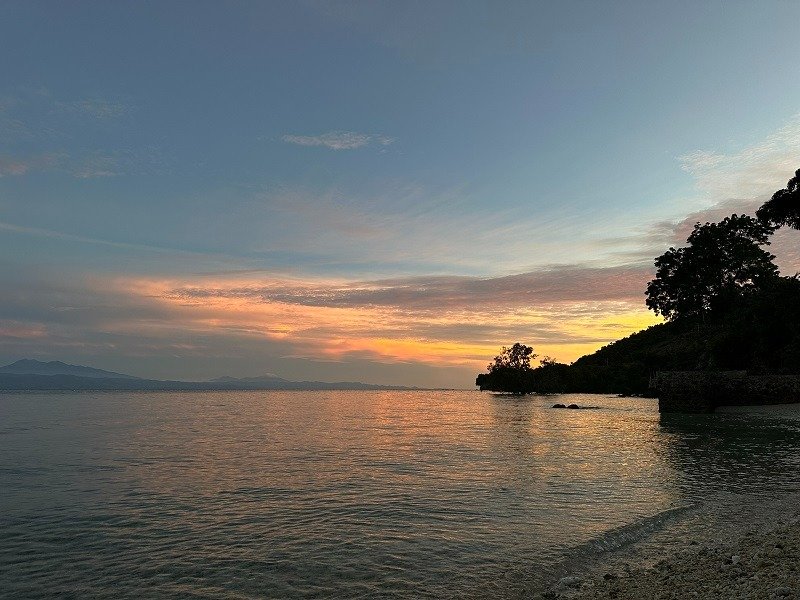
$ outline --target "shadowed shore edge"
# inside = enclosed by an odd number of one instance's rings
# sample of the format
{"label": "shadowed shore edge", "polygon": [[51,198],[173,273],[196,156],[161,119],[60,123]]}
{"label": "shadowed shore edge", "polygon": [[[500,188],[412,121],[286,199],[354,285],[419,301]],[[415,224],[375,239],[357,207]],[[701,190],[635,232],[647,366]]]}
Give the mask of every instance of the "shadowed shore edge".
{"label": "shadowed shore edge", "polygon": [[795,599],[800,597],[800,511],[795,510],[793,515],[788,515],[766,530],[745,533],[732,543],[712,543],[689,545],[684,549],[661,559],[652,566],[584,576],[574,574],[565,577],[539,596],[544,600],[563,598],[578,600],[613,600],[700,598],[744,598]]}

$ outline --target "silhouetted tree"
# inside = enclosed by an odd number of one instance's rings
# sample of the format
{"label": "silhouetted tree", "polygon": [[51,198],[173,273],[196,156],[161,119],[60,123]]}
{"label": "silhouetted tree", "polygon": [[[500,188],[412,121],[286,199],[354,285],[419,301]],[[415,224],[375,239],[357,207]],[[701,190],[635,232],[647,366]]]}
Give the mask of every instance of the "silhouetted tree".
{"label": "silhouetted tree", "polygon": [[534,392],[533,381],[533,370],[530,365],[532,359],[536,357],[532,347],[516,342],[511,348],[503,347],[500,354],[487,367],[488,373],[479,374],[475,380],[480,389],[519,395],[528,394]]}
{"label": "silhouetted tree", "polygon": [[784,190],[777,191],[757,212],[757,217],[733,215],[718,223],[696,224],[684,247],[670,249],[655,260],[656,276],[647,286],[646,305],[669,320],[614,342],[566,366],[544,356],[538,368],[531,369],[532,348],[519,344],[504,349],[484,373],[477,376],[476,383],[482,389],[516,394],[581,392],[653,396],[649,377],[658,370],[735,370],[800,374],[800,274],[793,277],[780,277],[772,255],[764,248],[777,228],[784,225],[800,230],[800,173],[799,169]]}
{"label": "silhouetted tree", "polygon": [[547,355],[540,359],[540,366],[544,367],[559,364],[556,359],[548,355]]}
{"label": "silhouetted tree", "polygon": [[798,169],[793,178],[789,180],[785,189],[778,190],[773,196],[758,209],[757,216],[762,222],[776,228],[785,225],[795,229],[800,229],[800,169]]}
{"label": "silhouetted tree", "polygon": [[775,257],[760,246],[769,245],[769,237],[774,230],[772,225],[749,216],[735,214],[718,223],[696,224],[687,241],[689,246],[681,248],[671,248],[655,260],[656,276],[647,286],[646,303],[651,310],[671,320],[678,318],[698,315],[703,316],[708,312],[760,287],[778,276],[778,269],[772,261]]}
{"label": "silhouetted tree", "polygon": [[530,363],[537,355],[533,353],[533,348],[520,343],[516,343],[511,347],[502,347],[501,353],[495,357],[493,361],[487,368],[490,373],[503,369],[527,370],[531,369]]}

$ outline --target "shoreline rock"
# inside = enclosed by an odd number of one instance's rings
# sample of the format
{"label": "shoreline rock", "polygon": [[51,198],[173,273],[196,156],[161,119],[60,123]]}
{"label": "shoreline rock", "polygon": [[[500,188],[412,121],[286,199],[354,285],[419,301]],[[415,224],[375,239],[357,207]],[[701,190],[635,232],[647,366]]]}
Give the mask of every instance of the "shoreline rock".
{"label": "shoreline rock", "polygon": [[566,599],[575,600],[675,600],[687,598],[711,598],[740,599],[763,598],[769,600],[800,600],[800,519],[787,524],[783,524],[765,532],[746,534],[733,544],[689,544],[684,550],[658,561],[651,568],[636,568],[582,578],[574,575],[563,578],[540,596],[544,600]]}

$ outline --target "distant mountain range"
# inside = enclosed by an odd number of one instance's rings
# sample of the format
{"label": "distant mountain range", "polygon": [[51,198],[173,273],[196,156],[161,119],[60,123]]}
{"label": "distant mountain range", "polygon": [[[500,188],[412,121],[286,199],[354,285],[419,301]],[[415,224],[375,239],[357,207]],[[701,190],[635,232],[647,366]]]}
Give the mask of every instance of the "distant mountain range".
{"label": "distant mountain range", "polygon": [[31,359],[23,359],[0,368],[0,390],[121,390],[130,391],[145,390],[158,391],[245,390],[411,390],[420,388],[370,384],[354,382],[291,381],[272,375],[244,378],[222,377],[207,381],[152,380],[80,365],[72,365],[59,361],[43,362]]}
{"label": "distant mountain range", "polygon": [[60,361],[43,362],[31,359],[22,359],[8,365],[0,367],[0,374],[45,375],[70,375],[79,377],[98,378],[129,379],[140,379],[140,378],[129,375],[83,366],[66,364]]}

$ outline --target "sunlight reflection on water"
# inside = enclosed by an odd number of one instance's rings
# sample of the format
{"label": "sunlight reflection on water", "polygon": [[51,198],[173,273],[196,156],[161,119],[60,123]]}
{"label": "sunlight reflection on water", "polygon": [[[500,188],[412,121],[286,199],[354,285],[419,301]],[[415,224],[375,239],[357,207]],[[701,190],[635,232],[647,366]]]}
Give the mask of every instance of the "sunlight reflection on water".
{"label": "sunlight reflection on water", "polygon": [[789,411],[776,417],[737,413],[697,417],[659,416],[653,400],[571,396],[568,401],[601,408],[577,411],[549,409],[557,398],[507,398],[475,392],[291,392],[12,394],[0,396],[0,540],[0,591],[31,598],[67,594],[117,597],[310,598],[522,597],[539,587],[570,552],[604,550],[612,528],[622,536],[638,535],[663,516],[713,497],[773,494],[786,487],[796,490],[800,476],[798,413]]}

